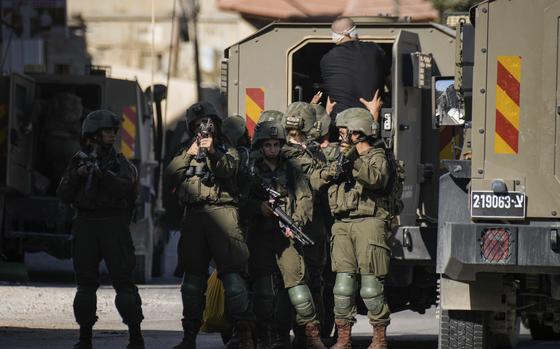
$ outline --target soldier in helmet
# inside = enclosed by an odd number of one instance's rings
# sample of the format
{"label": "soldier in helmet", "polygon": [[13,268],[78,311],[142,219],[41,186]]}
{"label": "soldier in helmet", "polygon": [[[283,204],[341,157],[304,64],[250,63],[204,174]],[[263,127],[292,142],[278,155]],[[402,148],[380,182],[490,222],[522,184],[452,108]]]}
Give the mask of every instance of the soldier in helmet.
{"label": "soldier in helmet", "polygon": [[[281,229],[269,202],[269,198],[261,186],[268,186],[280,193],[284,205],[284,209],[300,227],[308,223],[312,217],[312,193],[305,177],[297,168],[293,167],[281,153],[281,148],[286,138],[284,129],[278,121],[264,121],[257,125],[253,138],[253,150],[260,153],[251,165],[251,179],[247,204],[253,223],[250,230],[248,243],[251,253],[249,268],[250,274],[254,281],[254,306],[259,324],[263,327],[258,332],[261,337],[267,332],[265,327],[270,325],[273,312],[273,296],[272,275],[275,270],[274,263],[278,265],[291,302],[296,311],[296,322],[305,328],[306,348],[325,348],[320,339],[319,322],[310,290],[305,281],[306,267],[300,246],[292,238],[292,232],[288,229]],[[289,332],[282,337],[273,339],[273,348],[289,348]],[[266,341],[259,339],[258,343]]]}
{"label": "soldier in helmet", "polygon": [[360,108],[351,108],[342,112],[337,119],[341,143],[341,149],[345,154],[346,161],[345,170],[341,176],[337,176],[329,188],[329,204],[335,220],[332,230],[331,247],[332,269],[337,273],[334,291],[335,300],[334,311],[338,337],[335,349],[351,348],[351,329],[355,321],[356,308],[354,297],[360,276],[361,286],[360,293],[368,310],[368,318],[373,327],[374,338],[368,349],[387,349],[386,327],[389,323],[389,310],[384,297],[384,279],[389,270],[390,251],[386,243],[388,231],[389,209],[386,205],[384,189],[388,184],[391,175],[385,150],[376,146],[374,140],[378,137],[379,127],[377,120],[379,116],[378,110],[374,110],[374,118],[367,110]]}
{"label": "soldier in helmet", "polygon": [[240,340],[238,347],[242,349],[253,349],[252,334],[253,316],[249,306],[247,287],[242,275],[246,268],[248,253],[244,233],[240,228],[237,209],[238,197],[235,178],[239,165],[239,157],[235,148],[227,145],[223,139],[220,130],[221,120],[211,103],[201,102],[188,107],[186,119],[189,132],[193,135],[191,142],[174,158],[166,169],[166,173],[184,208],[183,226],[180,244],[181,260],[184,270],[184,275],[181,290],[183,305],[183,320],[184,338],[174,349],[196,349],[196,339],[202,320],[207,282],[207,271],[211,258],[215,261],[219,276],[224,286],[226,315],[233,324]]}
{"label": "soldier in helmet", "polygon": [[[315,109],[311,104],[303,102],[294,102],[288,107],[284,117],[284,125],[287,131],[287,141],[282,150],[285,157],[289,160],[291,164],[304,174],[311,185],[313,192],[314,207],[312,220],[303,230],[314,240],[316,244],[304,248],[305,261],[308,268],[309,284],[321,321],[324,313],[323,298],[323,271],[325,266],[326,242],[327,231],[325,224],[325,217],[330,214],[325,195],[321,195],[320,188],[323,183],[320,177],[321,170],[328,164],[319,144],[315,141],[320,137],[321,127],[317,122]],[[296,328],[296,345],[301,348],[301,329]]]}
{"label": "soldier in helmet", "polygon": [[258,122],[260,123],[266,121],[276,121],[281,123],[283,119],[284,115],[282,112],[275,110],[266,110],[261,113],[260,117]]}
{"label": "soldier in helmet", "polygon": [[318,136],[317,142],[318,142],[322,152],[325,156],[327,163],[330,163],[336,160],[339,153],[339,148],[338,143],[330,142],[329,137],[330,128],[331,122],[331,117],[327,112],[324,107],[319,104],[313,104],[312,102],[311,106],[315,109],[317,122]]}
{"label": "soldier in helmet", "polygon": [[119,313],[129,328],[130,338],[129,348],[145,348],[140,326],[143,317],[140,298],[137,288],[133,282],[132,273],[135,266],[134,248],[129,229],[130,222],[137,193],[138,174],[136,168],[120,153],[113,147],[122,119],[108,110],[98,110],[88,114],[83,123],[82,133],[84,148],[74,156],[67,167],[57,190],[57,195],[62,202],[71,204],[76,211],[72,227],[72,250],[77,289],[74,301],[74,313],[80,328],[79,342],[73,347],[77,349],[92,348],[92,328],[97,319],[96,312],[96,291],[99,285],[99,262],[104,259],[116,294],[115,303]]}

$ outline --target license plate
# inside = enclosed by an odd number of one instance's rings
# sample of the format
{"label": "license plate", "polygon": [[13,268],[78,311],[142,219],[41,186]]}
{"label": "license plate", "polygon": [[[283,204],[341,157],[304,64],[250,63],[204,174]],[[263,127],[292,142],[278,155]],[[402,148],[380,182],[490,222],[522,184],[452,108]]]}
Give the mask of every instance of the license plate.
{"label": "license plate", "polygon": [[525,194],[521,192],[495,193],[491,191],[471,191],[471,217],[476,218],[493,218],[516,219],[524,219],[526,215],[526,205]]}

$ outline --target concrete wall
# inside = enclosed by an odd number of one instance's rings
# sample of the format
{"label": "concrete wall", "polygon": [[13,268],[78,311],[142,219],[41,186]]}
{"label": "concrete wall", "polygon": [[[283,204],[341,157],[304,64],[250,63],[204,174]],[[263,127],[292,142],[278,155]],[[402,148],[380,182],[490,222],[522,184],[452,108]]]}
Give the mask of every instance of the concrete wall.
{"label": "concrete wall", "polygon": [[[86,36],[88,51],[92,58],[92,64],[111,66],[111,76],[120,78],[137,79],[144,89],[150,85],[153,65],[155,83],[166,83],[166,76],[169,66],[172,20],[173,0],[156,0],[154,12],[156,20],[154,31],[154,61],[152,61],[152,37],[151,22],[152,0],[67,0],[67,6],[69,23],[75,22],[77,17],[81,17],[87,26]],[[220,64],[224,48],[254,32],[255,28],[242,19],[238,14],[218,11],[215,0],[200,0],[199,35],[200,65],[204,88],[219,88]],[[169,88],[169,101],[167,123],[172,124],[183,115],[184,111],[195,99],[196,92],[193,53],[193,45],[189,42],[180,42],[176,54],[177,59],[171,80]],[[178,19],[184,11],[189,12],[188,0],[177,0],[176,15]]]}

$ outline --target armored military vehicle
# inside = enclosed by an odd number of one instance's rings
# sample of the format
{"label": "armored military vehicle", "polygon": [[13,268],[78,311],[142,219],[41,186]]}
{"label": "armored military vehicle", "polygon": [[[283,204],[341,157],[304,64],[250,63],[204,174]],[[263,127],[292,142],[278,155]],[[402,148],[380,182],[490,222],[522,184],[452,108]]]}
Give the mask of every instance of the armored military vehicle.
{"label": "armored military vehicle", "polygon": [[466,24],[459,26],[457,68],[454,80],[442,81],[436,95],[445,97],[437,100],[443,113],[436,113],[435,119],[440,125],[463,124],[468,136],[463,150],[464,160],[445,162],[450,172],[440,178],[438,228],[437,272],[440,276],[441,311],[440,348],[460,348],[515,347],[521,321],[529,328],[534,339],[560,340],[560,251],[558,230],[560,222],[558,218],[560,203],[558,135],[559,96],[558,89],[558,19],[560,15],[560,1],[547,0],[527,1],[483,1],[472,9],[470,15],[472,26]]}
{"label": "armored military vehicle", "polygon": [[1,216],[0,251],[6,260],[22,262],[25,252],[45,251],[54,256],[61,258],[70,258],[70,233],[72,210],[69,206],[61,204],[55,195],[56,188],[68,161],[80,147],[81,121],[90,110],[109,109],[122,116],[124,125],[118,135],[117,145],[126,157],[138,167],[140,177],[139,190],[140,194],[131,228],[137,259],[136,278],[140,281],[149,281],[152,273],[152,262],[155,228],[153,213],[155,171],[153,119],[147,97],[140,88],[137,82],[108,78],[98,70],[98,74],[78,75],[44,74],[13,74],[0,78],[0,188],[0,208]]}
{"label": "armored military vehicle", "polygon": [[[403,196],[405,208],[391,234],[392,266],[386,289],[386,296],[392,312],[410,309],[421,313],[437,303],[440,325],[439,348],[512,348],[516,346],[521,321],[530,329],[534,339],[560,340],[560,249],[558,217],[560,213],[558,139],[559,94],[558,89],[558,24],[560,1],[495,0],[482,2],[471,10],[470,19],[460,21],[456,30],[437,24],[400,23],[387,18],[355,18],[360,39],[378,42],[392,62],[391,83],[387,84],[381,125],[384,142],[392,147],[397,158],[405,161],[406,179]],[[229,114],[245,115],[249,128],[254,127],[263,109],[283,110],[293,101],[309,101],[322,86],[319,64],[321,57],[332,47],[330,23],[274,23],[226,49],[222,75],[222,91],[227,94]]]}

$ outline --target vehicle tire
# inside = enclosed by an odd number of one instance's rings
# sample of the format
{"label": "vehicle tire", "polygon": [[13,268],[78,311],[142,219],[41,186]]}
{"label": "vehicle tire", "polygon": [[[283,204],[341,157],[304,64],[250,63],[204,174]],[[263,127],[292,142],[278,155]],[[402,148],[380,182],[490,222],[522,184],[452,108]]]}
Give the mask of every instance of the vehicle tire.
{"label": "vehicle tire", "polygon": [[529,326],[530,332],[533,340],[554,341],[560,340],[560,333],[553,332],[553,328],[542,323],[537,320],[529,320]]}
{"label": "vehicle tire", "polygon": [[439,349],[489,349],[488,340],[488,332],[484,322],[484,317],[482,312],[473,311],[451,310],[447,311],[443,310],[440,319],[439,340]]}

